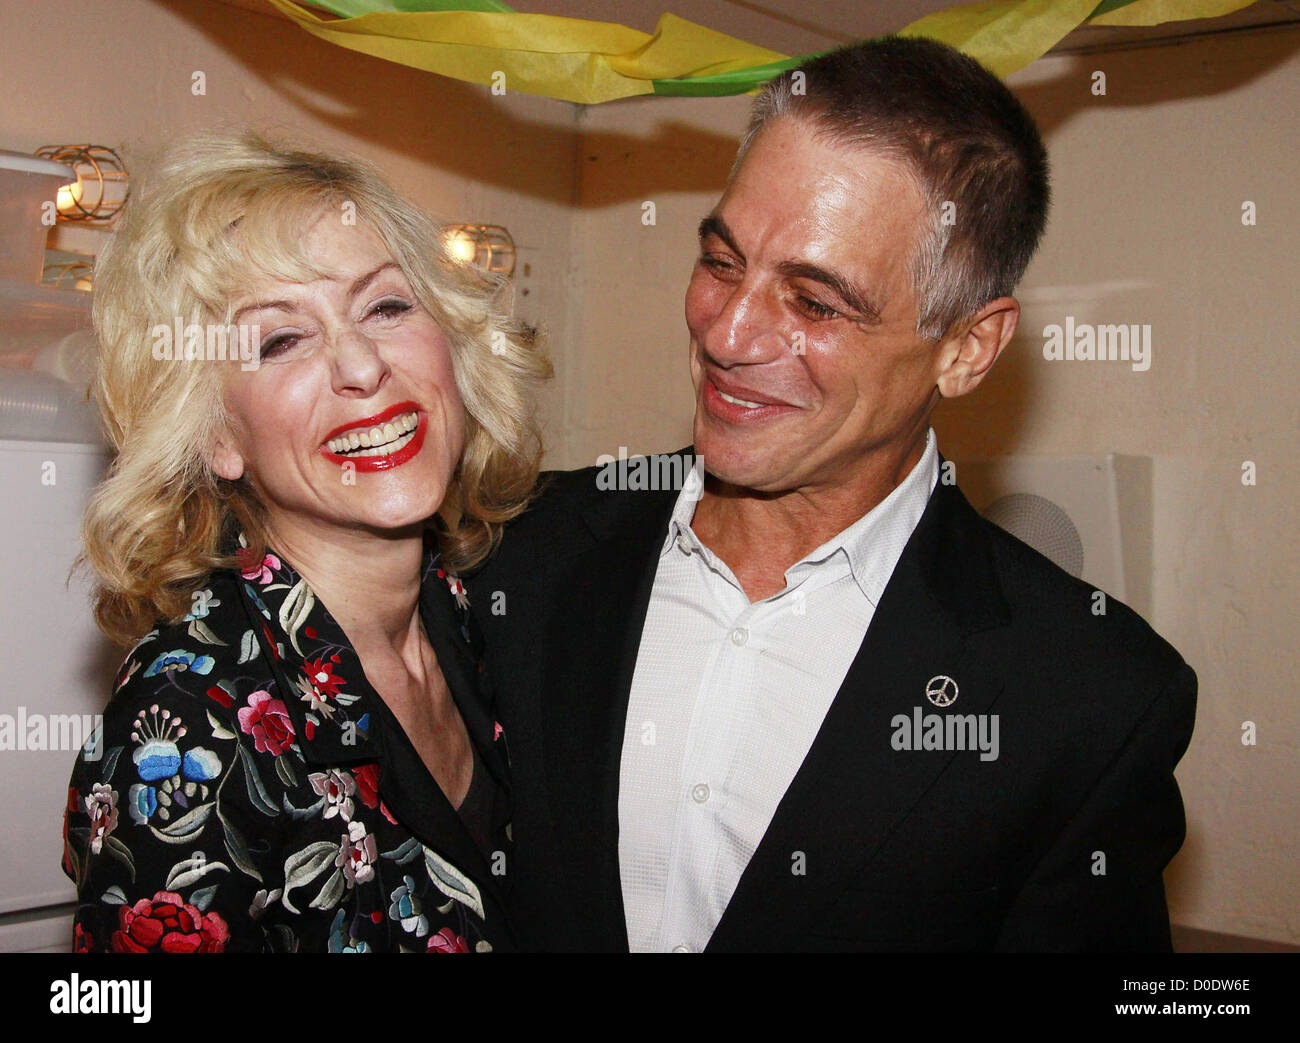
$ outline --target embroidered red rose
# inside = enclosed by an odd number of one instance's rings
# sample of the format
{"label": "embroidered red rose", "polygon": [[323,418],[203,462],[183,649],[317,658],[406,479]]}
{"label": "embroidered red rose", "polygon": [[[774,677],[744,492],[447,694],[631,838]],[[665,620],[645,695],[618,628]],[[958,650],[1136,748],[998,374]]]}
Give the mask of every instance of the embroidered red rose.
{"label": "embroidered red rose", "polygon": [[466,938],[456,934],[452,928],[446,926],[428,939],[426,952],[445,953],[466,953],[470,951]]}
{"label": "embroidered red rose", "polygon": [[204,913],[183,901],[179,894],[160,890],[150,899],[141,899],[132,906],[122,906],[119,911],[119,928],[112,936],[111,946],[114,952],[149,952],[194,953],[223,952],[229,939],[229,928],[217,913]]}
{"label": "embroidered red rose", "polygon": [[254,738],[257,752],[269,752],[278,757],[290,746],[295,736],[294,730],[285,705],[282,701],[274,698],[264,689],[249,694],[248,706],[241,708],[237,714],[241,730]]}
{"label": "embroidered red rose", "polygon": [[248,548],[242,548],[236,551],[236,557],[241,568],[241,574],[245,580],[254,581],[260,585],[265,586],[273,581],[274,577],[272,570],[278,570],[282,568],[282,562],[274,555],[268,553],[259,560],[255,552]]}

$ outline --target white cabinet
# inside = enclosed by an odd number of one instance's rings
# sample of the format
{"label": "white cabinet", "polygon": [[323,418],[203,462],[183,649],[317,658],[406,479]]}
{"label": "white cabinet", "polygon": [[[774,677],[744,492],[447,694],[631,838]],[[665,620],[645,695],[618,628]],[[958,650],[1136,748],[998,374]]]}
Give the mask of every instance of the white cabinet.
{"label": "white cabinet", "polygon": [[[74,734],[65,716],[101,714],[124,652],[103,638],[93,623],[88,600],[89,580],[83,573],[67,583],[69,570],[80,551],[80,521],[86,499],[108,464],[108,454],[101,446],[0,440],[0,710],[0,826],[0,915],[0,950],[69,947],[70,931],[67,913],[52,918],[50,907],[74,901],[75,891],[61,870],[61,825],[76,749],[31,749],[24,746],[67,744]],[[47,723],[37,729],[37,714]]]}

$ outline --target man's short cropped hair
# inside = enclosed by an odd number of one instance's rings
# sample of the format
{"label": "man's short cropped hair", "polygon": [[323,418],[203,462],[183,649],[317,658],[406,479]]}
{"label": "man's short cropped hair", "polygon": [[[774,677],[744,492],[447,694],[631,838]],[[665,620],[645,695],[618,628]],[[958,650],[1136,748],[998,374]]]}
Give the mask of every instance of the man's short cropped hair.
{"label": "man's short cropped hair", "polygon": [[929,216],[909,266],[918,301],[917,333],[935,341],[986,303],[1013,291],[1042,237],[1049,203],[1048,157],[1035,122],[1012,92],[980,63],[937,41],[893,36],[869,41],[823,55],[770,81],[756,99],[737,165],[766,123],[784,115],[810,121],[833,142],[859,146],[901,160],[917,180]]}

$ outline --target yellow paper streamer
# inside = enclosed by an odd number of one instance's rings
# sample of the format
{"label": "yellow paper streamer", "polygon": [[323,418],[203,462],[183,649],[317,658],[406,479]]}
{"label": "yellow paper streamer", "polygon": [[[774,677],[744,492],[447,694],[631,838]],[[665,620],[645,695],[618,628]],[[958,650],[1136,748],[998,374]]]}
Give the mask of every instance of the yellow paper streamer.
{"label": "yellow paper streamer", "polygon": [[[333,44],[430,72],[486,85],[504,80],[505,89],[587,104],[654,92],[653,82],[724,74],[778,61],[786,57],[669,14],[662,15],[653,35],[616,24],[546,15],[482,11],[378,12],[342,19],[324,19],[293,0],[268,0],[306,31]],[[899,35],[931,37],[973,56],[1001,78],[1030,64],[1081,24],[1151,26],[1165,21],[1216,17],[1247,7],[1254,0],[1139,0],[1090,21],[1098,0],[980,0],[927,15],[902,29]]]}
{"label": "yellow paper streamer", "polygon": [[269,1],[308,32],[330,43],[431,72],[483,84],[492,84],[495,73],[505,73],[505,89],[587,104],[653,92],[652,79],[719,73],[778,60],[785,56],[708,29],[667,13],[661,17],[653,35],[615,24],[545,15],[485,12],[434,12],[374,13],[347,19],[328,20],[317,16],[291,0]]}
{"label": "yellow paper streamer", "polygon": [[984,0],[934,13],[913,22],[899,32],[902,36],[934,38],[948,44],[975,58],[1001,78],[1033,62],[1081,24],[1097,6],[1097,0]]}
{"label": "yellow paper streamer", "polygon": [[1136,0],[1125,7],[1090,20],[1090,25],[1129,26],[1152,26],[1170,21],[1217,17],[1251,6],[1256,0]]}

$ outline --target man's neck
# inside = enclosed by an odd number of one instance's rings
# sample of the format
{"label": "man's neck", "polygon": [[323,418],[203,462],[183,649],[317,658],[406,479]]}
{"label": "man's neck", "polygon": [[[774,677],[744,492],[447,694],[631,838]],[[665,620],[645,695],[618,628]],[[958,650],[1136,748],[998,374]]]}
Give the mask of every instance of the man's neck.
{"label": "man's neck", "polygon": [[850,482],[826,483],[780,493],[764,493],[729,485],[709,475],[691,524],[696,537],[730,568],[752,604],[785,589],[785,572],[815,549],[836,537],[885,500],[911,473],[925,452],[926,440],[924,433],[919,441],[902,453],[864,461]]}

